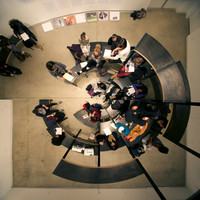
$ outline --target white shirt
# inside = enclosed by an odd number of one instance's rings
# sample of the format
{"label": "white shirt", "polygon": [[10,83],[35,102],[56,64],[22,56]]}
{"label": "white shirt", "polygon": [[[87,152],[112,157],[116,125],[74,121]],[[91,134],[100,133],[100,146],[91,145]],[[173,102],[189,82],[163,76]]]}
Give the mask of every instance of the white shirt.
{"label": "white shirt", "polygon": [[121,50],[118,51],[118,54],[113,58],[116,60],[120,58],[122,62],[124,62],[129,54],[130,52],[130,45],[128,41],[129,40],[125,40],[127,41],[127,45],[125,49]]}

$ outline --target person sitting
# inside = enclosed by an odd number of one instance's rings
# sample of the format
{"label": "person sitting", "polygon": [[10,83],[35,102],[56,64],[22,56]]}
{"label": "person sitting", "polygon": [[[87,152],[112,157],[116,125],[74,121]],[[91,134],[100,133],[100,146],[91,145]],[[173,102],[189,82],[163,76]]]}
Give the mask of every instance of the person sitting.
{"label": "person sitting", "polygon": [[143,145],[145,152],[146,150],[146,149],[150,151],[154,148],[152,147],[156,147],[157,148],[159,152],[166,154],[168,153],[169,149],[163,145],[163,144],[160,139],[159,140],[156,136],[149,134],[145,136],[142,140]]}
{"label": "person sitting", "polygon": [[54,116],[56,112],[60,111],[56,109],[57,110],[51,110],[51,107],[55,105],[58,105],[62,103],[62,101],[57,102],[59,103],[51,103],[47,105],[41,104],[37,105],[32,112],[33,113],[37,116],[40,117],[46,117],[48,118]]}
{"label": "person sitting", "polygon": [[109,63],[123,63],[126,59],[130,52],[130,45],[128,41],[124,38],[122,38],[115,49],[112,51],[111,56],[107,56],[103,58],[105,59],[109,59]]}
{"label": "person sitting", "polygon": [[133,98],[138,99],[143,98],[147,95],[148,91],[148,89],[144,84],[140,83],[141,84],[134,84],[127,86],[123,88],[124,97],[129,98],[127,99]]}
{"label": "person sitting", "polygon": [[[134,56],[132,56],[130,60],[130,62],[129,62],[120,69],[118,73],[117,73],[110,77],[112,78],[109,79],[116,79],[120,78],[125,77],[133,73],[136,73],[133,75],[135,75],[141,71],[140,68],[138,71],[138,68],[146,61],[140,56],[138,56],[134,58]],[[129,72],[129,67],[132,62],[134,65],[134,72]]]}
{"label": "person sitting", "polygon": [[104,102],[108,100],[108,99],[112,101],[113,100],[119,100],[123,98],[123,91],[119,88],[121,87],[115,86],[113,86],[108,93],[106,93]]}
{"label": "person sitting", "polygon": [[98,63],[99,64],[102,52],[101,50],[101,46],[100,44],[96,44],[94,51],[92,54],[91,59],[89,60],[87,65],[78,72],[74,72],[78,75],[82,74],[82,72],[86,72],[88,71],[93,67],[98,67]]}
{"label": "person sitting", "polygon": [[80,59],[82,62],[86,61],[88,58],[90,54],[90,47],[89,38],[87,37],[85,32],[82,32],[79,38],[79,41],[80,45],[83,55]]}
{"label": "person sitting", "polygon": [[62,130],[62,134],[61,135],[56,133],[56,130],[55,132],[55,136],[51,139],[51,143],[56,146],[60,146],[65,138],[65,132],[63,128]]}
{"label": "person sitting", "polygon": [[116,47],[117,49],[117,46],[122,38],[121,37],[121,36],[114,34],[108,39],[108,45],[111,45],[111,50],[113,51]]}
{"label": "person sitting", "polygon": [[27,57],[31,56],[30,54],[25,52],[26,51],[23,51],[15,46],[8,38],[2,35],[0,35],[0,46],[3,50],[5,52],[8,54],[11,52],[9,51],[12,51],[15,57],[19,60],[23,62]]}
{"label": "person sitting", "polygon": [[9,65],[5,63],[0,61],[0,75],[4,76],[13,77],[16,75],[18,75],[22,74],[21,70],[15,67]]}
{"label": "person sitting", "polygon": [[115,150],[119,147],[119,139],[116,132],[111,132],[113,133],[107,136],[106,137],[106,142],[110,149]]}
{"label": "person sitting", "polygon": [[94,85],[89,84],[86,89],[87,90],[89,95],[91,96],[91,98],[98,95],[100,96],[100,95],[105,93],[106,89],[106,85],[102,82],[97,82],[99,83],[95,83]]}
{"label": "person sitting", "polygon": [[144,126],[142,126],[138,124],[135,126],[127,136],[126,138],[131,142],[135,141],[133,140],[137,140],[140,138],[138,137],[145,133],[146,130],[148,126],[148,122],[146,122]]}
{"label": "person sitting", "polygon": [[102,108],[100,104],[96,104],[90,105],[87,101],[87,103],[83,105],[84,109],[88,114],[89,118],[92,123],[95,123],[100,120],[101,116],[101,112],[100,109]]}
{"label": "person sitting", "polygon": [[150,101],[141,100],[137,100],[132,104],[130,109],[125,113],[125,120],[129,123],[133,122],[142,126],[144,126],[146,123],[146,121],[151,119],[153,120],[158,119],[158,118],[160,115],[160,111],[154,103]]}
{"label": "person sitting", "polygon": [[71,70],[67,69],[67,67],[63,64],[58,62],[52,61],[48,61],[46,64],[47,69],[49,70],[50,74],[58,79],[58,78],[60,79],[64,79],[63,76],[66,72],[67,73],[71,74],[72,72]]}

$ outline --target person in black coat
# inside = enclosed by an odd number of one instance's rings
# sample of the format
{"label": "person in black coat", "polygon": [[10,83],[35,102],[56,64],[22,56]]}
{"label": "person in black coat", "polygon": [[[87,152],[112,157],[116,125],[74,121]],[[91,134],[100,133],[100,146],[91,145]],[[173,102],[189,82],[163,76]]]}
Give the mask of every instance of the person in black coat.
{"label": "person in black coat", "polygon": [[112,51],[116,48],[117,48],[118,45],[122,38],[120,38],[122,37],[115,34],[113,34],[109,39],[108,41],[108,45],[111,45],[111,49]]}
{"label": "person in black coat", "polygon": [[[39,48],[42,50],[43,50],[42,46],[38,43],[35,41],[38,41],[35,35],[20,21],[16,19],[13,19],[9,21],[9,24],[10,26],[13,30],[15,36],[20,39],[23,39],[23,40],[23,44],[28,48],[30,48],[34,46],[34,47]],[[30,38],[26,39],[21,38],[23,37],[21,35],[23,34],[28,34],[26,35]]]}
{"label": "person in black coat", "polygon": [[0,75],[4,76],[13,77],[16,75],[22,74],[21,70],[17,68],[4,63],[5,62],[0,62]]}

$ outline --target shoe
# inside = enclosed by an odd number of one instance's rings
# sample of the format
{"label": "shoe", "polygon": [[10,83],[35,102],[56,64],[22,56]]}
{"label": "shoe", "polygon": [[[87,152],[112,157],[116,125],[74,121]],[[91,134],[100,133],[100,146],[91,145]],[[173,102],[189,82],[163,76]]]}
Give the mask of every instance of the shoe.
{"label": "shoe", "polygon": [[58,101],[57,105],[61,104],[62,102],[63,101]]}
{"label": "shoe", "polygon": [[79,72],[75,72],[75,74],[79,76],[81,73]]}

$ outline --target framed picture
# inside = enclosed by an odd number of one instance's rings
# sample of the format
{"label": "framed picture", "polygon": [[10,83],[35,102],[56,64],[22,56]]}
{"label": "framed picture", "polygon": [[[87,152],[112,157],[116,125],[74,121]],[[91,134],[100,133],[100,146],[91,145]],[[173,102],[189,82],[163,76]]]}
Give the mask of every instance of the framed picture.
{"label": "framed picture", "polygon": [[98,17],[99,21],[107,21],[108,19],[108,12],[102,12],[104,11],[98,13]]}
{"label": "framed picture", "polygon": [[63,18],[56,18],[58,19],[53,19],[52,21],[54,28],[58,28],[66,26],[65,25]]}
{"label": "framed picture", "polygon": [[83,14],[75,14],[76,23],[78,24],[79,23],[85,23],[86,21],[85,13],[81,13]]}
{"label": "framed picture", "polygon": [[120,12],[110,12],[110,21],[119,21],[120,19]]}
{"label": "framed picture", "polygon": [[42,24],[42,25],[44,32],[46,32],[50,31],[54,29],[50,21],[48,22]]}
{"label": "framed picture", "polygon": [[66,24],[66,25],[70,25],[75,24],[75,19],[73,15],[65,17],[64,16],[64,20]]}
{"label": "framed picture", "polygon": [[97,13],[95,12],[91,13],[86,13],[87,22],[93,22],[97,21]]}

